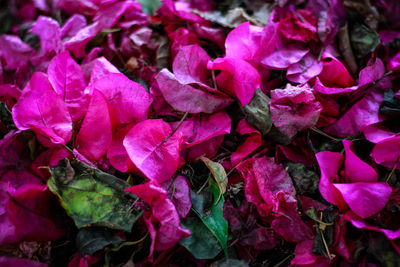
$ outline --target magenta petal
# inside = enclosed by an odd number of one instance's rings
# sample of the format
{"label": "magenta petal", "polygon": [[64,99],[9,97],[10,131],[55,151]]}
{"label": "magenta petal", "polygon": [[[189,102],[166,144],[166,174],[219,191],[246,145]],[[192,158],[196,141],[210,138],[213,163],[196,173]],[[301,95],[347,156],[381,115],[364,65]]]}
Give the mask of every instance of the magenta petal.
{"label": "magenta petal", "polygon": [[71,138],[72,134],[72,122],[66,106],[61,96],[60,96],[54,91],[45,74],[37,72],[32,77],[27,87],[23,92],[17,103],[12,110],[14,121],[17,127],[21,130],[31,129],[37,133],[49,138],[52,143],[65,145]]}
{"label": "magenta petal", "polygon": [[350,221],[353,225],[354,226],[360,229],[366,229],[374,231],[380,232],[386,235],[387,238],[392,240],[396,239],[400,237],[400,228],[395,230],[386,229],[384,228],[380,228],[373,226],[372,226],[367,223],[361,218],[357,216],[357,215],[350,211],[344,215],[344,216],[346,220]]}
{"label": "magenta petal", "polygon": [[333,182],[339,182],[339,178],[338,173],[341,166],[343,162],[344,158],[343,154],[336,152],[324,151],[316,154],[316,158],[320,167],[321,175],[319,186],[319,190],[323,198],[327,201],[339,207],[339,209],[344,210],[346,209],[346,204],[340,192],[334,185]]}
{"label": "magenta petal", "polygon": [[133,126],[134,125],[129,125],[125,127],[120,129],[115,133],[114,132],[112,142],[108,150],[107,155],[110,161],[110,164],[116,169],[122,172],[126,172],[133,167],[133,164],[129,158],[129,157],[125,148],[123,145],[123,140],[127,134]]}
{"label": "magenta petal", "polygon": [[86,83],[82,69],[72,58],[66,50],[54,57],[50,62],[48,69],[48,78],[54,89],[63,99],[67,106],[73,122],[84,116],[87,106],[88,100],[86,95],[84,95],[84,90],[86,86]]}
{"label": "magenta petal", "polygon": [[384,140],[398,135],[398,133],[394,133],[386,127],[381,123],[375,123],[377,124],[372,124],[365,127],[363,131],[365,138],[372,143],[378,143]]}
{"label": "magenta petal", "polygon": [[76,147],[81,154],[90,160],[94,160],[95,161],[102,157],[106,152],[111,144],[112,140],[112,132],[111,119],[106,98],[100,91],[94,90],[89,103],[88,109],[79,132],[75,140]]}
{"label": "magenta petal", "polygon": [[[153,231],[155,246],[155,250],[164,250],[172,247],[181,239],[190,235],[189,231],[182,228],[178,214],[172,201],[167,196],[167,192],[157,184],[152,182],[147,183],[127,188],[126,191],[135,194],[150,206],[153,219],[159,222],[159,229],[149,229]],[[147,225],[150,221],[148,219]],[[154,233],[157,230],[157,234]]]}
{"label": "magenta petal", "polygon": [[261,134],[253,134],[255,135],[250,135],[245,141],[245,142],[238,146],[236,150],[236,151],[231,154],[231,161],[233,166],[235,166],[257,149],[259,147],[262,145],[262,138]]}
{"label": "magenta petal", "polygon": [[34,51],[29,45],[25,43],[17,36],[3,34],[5,35],[0,36],[0,57],[4,59],[6,64],[4,69],[15,70],[18,68],[27,64],[31,56],[33,55]]}
{"label": "magenta petal", "polygon": [[78,33],[79,31],[87,25],[86,19],[83,15],[79,14],[74,14],[65,22],[61,29],[60,35],[61,39],[68,37],[71,37]]}
{"label": "magenta petal", "polygon": [[328,95],[336,95],[347,94],[357,90],[360,87],[356,86],[348,87],[344,88],[328,87],[323,84],[320,80],[318,76],[316,79],[314,88],[317,92]]}
{"label": "magenta petal", "polygon": [[353,144],[350,140],[342,140],[345,151],[345,156],[344,169],[342,174],[342,178],[343,182],[353,183],[356,182],[378,182],[378,175],[374,168],[369,165],[357,157],[358,156],[354,153]]}
{"label": "magenta petal", "polygon": [[65,229],[59,227],[54,221],[50,203],[54,201],[52,193],[47,189],[47,185],[34,185],[26,184],[16,190],[9,190],[11,198],[8,204],[7,209],[8,215],[16,228],[16,233],[20,240],[27,241],[50,241],[55,240],[63,236],[65,232]]}
{"label": "magenta petal", "polygon": [[309,48],[299,44],[290,44],[277,50],[263,59],[261,63],[267,67],[275,69],[285,69],[289,67],[289,66],[298,62],[309,52]]}
{"label": "magenta petal", "polygon": [[354,81],[343,63],[333,56],[328,52],[324,52],[323,57],[322,55],[323,68],[322,72],[318,76],[322,83],[329,85],[329,87],[347,87],[353,85]]}
{"label": "magenta petal", "polygon": [[[383,165],[389,168],[393,168],[393,167],[396,163],[400,154],[400,136],[395,136],[383,140],[376,144],[371,153],[371,157],[373,158],[376,163]],[[400,168],[399,164],[396,168]]]}
{"label": "magenta petal", "polygon": [[[223,111],[217,112],[210,115],[206,114],[201,114],[195,115],[185,120],[182,124],[179,129],[183,135],[183,149],[189,148],[202,143],[215,137],[227,134],[229,134],[231,129],[231,119],[227,113]],[[171,127],[174,128],[177,126],[178,122],[174,122],[176,123],[171,123]]]}
{"label": "magenta petal", "polygon": [[167,180],[173,176],[177,169],[179,164],[180,158],[179,152],[182,139],[181,134],[178,130],[174,135],[169,136],[172,132],[171,127],[165,122],[160,119],[154,120],[146,120],[137,124],[129,131],[124,140],[123,144],[127,151],[130,158],[137,168],[149,179],[161,183]]}
{"label": "magenta petal", "polygon": [[120,73],[120,71],[111,63],[105,58],[101,57],[94,60],[91,72],[90,79],[90,84],[94,83],[98,80],[112,73]]}
{"label": "magenta petal", "polygon": [[172,73],[166,69],[163,69],[155,76],[159,89],[167,102],[175,109],[183,112],[196,113],[213,113],[230,105],[234,101],[229,97],[223,93],[215,94],[203,90],[197,89],[191,86],[180,83]]}
{"label": "magenta petal", "polygon": [[376,57],[376,61],[372,64],[367,66],[363,69],[360,71],[359,78],[359,87],[363,86],[364,85],[372,83],[383,77],[385,73],[385,67],[381,59],[377,58]]}
{"label": "magenta petal", "polygon": [[39,16],[39,18],[34,22],[30,31],[39,36],[40,38],[41,52],[45,54],[49,54],[53,52],[59,52],[61,48],[61,34],[60,27],[57,21],[49,17]]}
{"label": "magenta petal", "polygon": [[339,184],[333,184],[340,192],[352,211],[356,214],[362,218],[366,218],[371,216],[383,209],[388,201],[390,196],[392,192],[392,188],[386,183],[382,182],[378,182],[374,183],[361,183]]}
{"label": "magenta petal", "polygon": [[231,31],[226,38],[225,43],[226,53],[225,57],[230,58],[236,58],[246,60],[253,60],[256,56],[259,51],[261,43],[263,28],[258,26],[253,26],[248,22],[244,22]]}
{"label": "magenta petal", "polygon": [[182,46],[175,57],[173,64],[173,72],[178,81],[184,84],[197,83],[202,83],[206,84],[208,79],[210,76],[210,72],[207,68],[207,63],[210,59],[206,51],[196,44],[197,45]]}
{"label": "magenta petal", "polygon": [[217,79],[218,88],[229,93],[233,93],[239,100],[242,106],[248,105],[253,97],[256,90],[260,88],[261,78],[259,73],[252,65],[245,61],[240,59],[232,58],[217,58],[212,62],[208,62],[207,67],[214,70],[221,70],[224,78]]}
{"label": "magenta petal", "polygon": [[306,82],[318,75],[319,75],[322,70],[322,62],[318,62],[317,58],[311,54],[309,53],[298,62],[289,66],[286,75],[289,81],[296,83],[300,83],[301,84]]}
{"label": "magenta petal", "polygon": [[115,110],[118,118],[118,122],[122,124],[129,123],[136,123],[147,119],[147,114],[152,101],[152,96],[147,92],[143,86],[131,80],[121,73],[111,73],[96,81],[91,87],[102,92],[108,101]]}
{"label": "magenta petal", "polygon": [[379,113],[379,108],[381,103],[383,99],[383,93],[380,92],[370,91],[361,100],[356,103],[338,120],[336,122],[325,129],[326,132],[339,137],[355,136],[358,132],[363,130],[366,126],[377,123],[382,121],[382,117]]}
{"label": "magenta petal", "polygon": [[64,43],[65,48],[71,51],[76,58],[84,57],[86,53],[85,52],[85,48],[87,43],[92,39],[102,30],[102,26],[98,23],[94,23],[81,29],[78,33]]}
{"label": "magenta petal", "polygon": [[161,186],[168,192],[167,197],[171,199],[179,215],[179,217],[184,218],[189,212],[192,206],[189,183],[186,177],[181,175],[177,175],[175,179],[173,179],[166,181]]}

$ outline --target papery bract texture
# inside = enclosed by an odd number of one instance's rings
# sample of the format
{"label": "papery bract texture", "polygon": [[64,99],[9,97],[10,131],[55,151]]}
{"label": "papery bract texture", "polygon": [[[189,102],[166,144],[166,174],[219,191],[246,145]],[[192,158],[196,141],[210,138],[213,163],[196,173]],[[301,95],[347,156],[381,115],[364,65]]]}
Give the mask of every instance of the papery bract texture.
{"label": "papery bract texture", "polygon": [[167,195],[168,198],[171,199],[178,213],[179,217],[184,218],[189,212],[192,206],[190,195],[190,190],[189,183],[186,177],[181,175],[177,175],[174,179],[166,181],[161,186],[168,192]]}
{"label": "papery bract texture", "polygon": [[48,69],[48,78],[54,89],[63,99],[68,109],[73,121],[75,121],[83,117],[87,108],[88,100],[88,96],[83,93],[86,86],[86,83],[82,69],[72,58],[67,51],[59,54],[51,60]]}
{"label": "papery bract texture", "polygon": [[243,60],[234,58],[218,58],[213,61],[208,63],[207,66],[209,69],[216,70],[221,70],[221,72],[217,77],[217,82],[218,88],[226,92],[232,96],[236,96],[239,100],[242,106],[248,105],[253,97],[256,90],[260,87],[261,79],[260,75],[256,69],[250,64]]}
{"label": "papery bract texture", "polygon": [[25,130],[30,129],[39,135],[41,135],[49,139],[51,143],[64,145],[71,139],[72,133],[72,121],[66,106],[61,96],[54,91],[46,75],[38,72],[33,75],[27,87],[23,90],[22,94],[17,103],[12,110],[14,122],[20,130]]}
{"label": "papery bract texture", "polygon": [[126,189],[126,192],[132,193],[136,195],[149,205],[152,212],[147,214],[146,225],[151,225],[153,229],[148,229],[153,232],[152,234],[152,245],[156,251],[168,249],[175,245],[180,239],[190,236],[190,231],[182,229],[178,213],[172,201],[167,196],[167,192],[156,183],[150,182],[144,184],[133,186]]}
{"label": "papery bract texture", "polygon": [[95,161],[102,157],[106,152],[111,144],[112,140],[112,128],[109,108],[105,96],[99,90],[94,90],[89,103],[88,109],[76,138],[75,143],[77,150],[87,158],[92,161]]}
{"label": "papery bract texture", "polygon": [[107,100],[116,111],[117,119],[118,123],[124,124],[131,123],[136,123],[147,119],[148,110],[152,102],[152,97],[141,85],[131,80],[122,74],[116,73],[112,73],[101,78],[91,85],[91,87],[103,93]]}
{"label": "papery bract texture", "polygon": [[229,105],[234,101],[229,97],[222,93],[211,93],[179,82],[175,76],[171,72],[166,69],[163,69],[157,74],[155,78],[158,84],[160,90],[166,101],[174,108],[182,112],[197,113],[212,113],[221,110]]}
{"label": "papery bract texture", "polygon": [[156,119],[154,120],[145,120],[135,125],[127,134],[123,142],[124,147],[125,147],[130,158],[137,168],[148,178],[152,181],[155,181],[161,183],[172,177],[178,168],[180,157],[179,152],[182,140],[181,133],[178,131],[171,136],[172,132],[171,127],[165,122],[160,119]]}
{"label": "papery bract texture", "polygon": [[29,30],[40,37],[41,52],[47,54],[54,53],[58,53],[61,48],[61,34],[60,27],[57,21],[49,17],[40,16],[32,26],[33,27]]}
{"label": "papery bract texture", "polygon": [[273,123],[282,133],[289,137],[293,137],[298,132],[315,125],[318,120],[322,108],[319,102],[315,98],[310,88],[306,85],[299,87],[295,87],[288,84],[285,89],[276,89],[271,91],[271,95],[270,110]]}

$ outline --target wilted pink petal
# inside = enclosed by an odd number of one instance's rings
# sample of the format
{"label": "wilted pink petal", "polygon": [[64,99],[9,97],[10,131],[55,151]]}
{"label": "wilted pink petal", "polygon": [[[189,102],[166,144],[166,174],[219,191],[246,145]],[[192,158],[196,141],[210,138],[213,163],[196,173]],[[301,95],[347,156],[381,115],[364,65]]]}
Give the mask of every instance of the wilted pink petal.
{"label": "wilted pink petal", "polygon": [[110,114],[107,101],[104,95],[99,90],[94,90],[89,103],[88,109],[78,134],[77,135],[75,143],[77,150],[90,160],[95,161],[102,157],[106,152],[111,144],[112,140],[112,130]]}
{"label": "wilted pink petal", "polygon": [[83,28],[72,37],[64,43],[65,48],[71,51],[76,58],[80,58],[85,56],[85,48],[87,43],[92,39],[102,30],[102,25],[97,22],[94,23]]}
{"label": "wilted pink petal", "polygon": [[353,144],[350,140],[342,140],[345,151],[345,155],[344,168],[342,174],[341,172],[342,178],[342,182],[350,183],[361,182],[378,182],[378,175],[374,168],[369,165],[363,161],[354,153]]}
{"label": "wilted pink petal", "polygon": [[394,240],[400,237],[400,228],[394,230],[390,229],[380,228],[370,225],[365,221],[354,213],[350,211],[344,215],[344,216],[346,220],[350,221],[353,225],[354,226],[360,229],[366,229],[379,232],[385,234],[388,239]]}
{"label": "wilted pink petal", "polygon": [[336,183],[334,184],[335,188],[339,190],[343,197],[345,201],[353,212],[362,218],[366,218],[371,216],[382,210],[388,201],[390,196],[392,192],[392,188],[386,183],[382,182],[371,182],[367,183],[360,182],[356,183],[347,183],[349,184]]}
{"label": "wilted pink petal", "polygon": [[261,79],[260,75],[256,69],[250,64],[245,61],[240,59],[230,58],[216,58],[213,62],[209,61],[207,65],[208,68],[214,70],[221,70],[222,72],[217,77],[217,82],[218,88],[227,93],[238,98],[242,106],[248,105],[253,97],[256,90],[260,87]]}
{"label": "wilted pink petal", "polygon": [[316,57],[311,54],[308,54],[304,57],[298,62],[289,66],[286,75],[289,81],[296,83],[300,83],[301,84],[306,82],[318,75],[319,75],[322,70],[322,63],[318,61]]}
{"label": "wilted pink petal", "polygon": [[143,86],[131,80],[121,73],[111,73],[101,78],[91,85],[91,87],[103,93],[107,100],[116,111],[118,122],[122,124],[131,123],[136,123],[147,119],[147,114],[152,101],[151,95],[147,92]]}
{"label": "wilted pink petal", "polygon": [[3,256],[1,257],[0,258],[0,265],[6,267],[12,267],[10,266],[19,267],[25,266],[34,267],[47,267],[48,265],[48,264],[35,261],[33,261],[26,259],[19,258],[15,258]]}
{"label": "wilted pink petal", "polygon": [[315,98],[307,83],[300,87],[292,86],[288,83],[285,89],[276,89],[271,91],[271,100],[270,105],[271,117],[274,125],[284,134],[289,137],[293,137],[298,132],[315,125],[318,120],[322,108],[319,102]]}
{"label": "wilted pink petal", "polygon": [[65,51],[54,57],[50,62],[48,69],[48,78],[54,89],[63,99],[68,109],[73,121],[76,121],[84,116],[87,108],[88,100],[88,96],[83,93],[86,86],[86,83],[82,69],[69,54],[69,52]]}
{"label": "wilted pink petal", "polygon": [[274,163],[274,159],[272,158],[262,157],[264,158],[251,158],[244,161],[236,168],[238,170],[245,181],[245,195],[247,200],[256,206],[259,214],[263,217],[269,216],[275,205],[275,201],[274,195],[281,191],[295,194],[295,190],[291,179],[282,166]]}
{"label": "wilted pink petal", "polygon": [[168,198],[171,199],[180,217],[182,218],[186,217],[192,206],[190,195],[190,190],[189,183],[187,180],[187,178],[179,174],[176,178],[166,181],[161,186],[168,192],[167,195]]}
{"label": "wilted pink petal", "polygon": [[181,47],[178,52],[173,62],[173,72],[176,78],[179,82],[184,84],[197,83],[203,84],[207,85],[207,80],[210,78],[211,74],[207,67],[207,63],[210,59],[206,51],[199,46],[200,45],[195,44]]}
{"label": "wilted pink petal", "polygon": [[338,174],[340,168],[344,160],[344,156],[340,153],[327,151],[323,151],[318,153],[315,155],[319,165],[321,173],[321,176],[319,186],[319,190],[324,199],[329,202],[339,207],[340,211],[346,211],[347,206],[339,190],[334,186],[333,182],[340,182]]}
{"label": "wilted pink petal", "polygon": [[273,212],[275,212],[275,218],[272,220],[271,227],[277,234],[283,237],[286,241],[293,242],[298,242],[309,239],[313,238],[313,233],[311,229],[302,221],[297,208],[297,201],[293,194],[285,191],[281,191],[276,193],[275,198],[275,203],[274,207]]}
{"label": "wilted pink petal", "polygon": [[348,94],[355,91],[360,87],[357,86],[347,87],[343,88],[339,87],[329,87],[325,86],[320,80],[318,76],[315,81],[315,83],[314,90],[320,93],[327,95],[339,95]]}
{"label": "wilted pink petal", "polygon": [[[214,137],[222,135],[229,134],[231,129],[231,119],[227,113],[223,111],[217,112],[210,115],[206,114],[201,114],[195,115],[184,121],[179,128],[179,131],[181,131],[183,136],[183,141],[182,148],[189,148],[199,144],[208,140]],[[172,128],[177,126],[178,122],[173,122],[175,123],[171,123]]]}
{"label": "wilted pink petal", "polygon": [[30,31],[40,37],[41,51],[43,54],[58,53],[61,49],[61,31],[58,22],[51,18],[43,16],[39,16],[39,18],[34,22]]}
{"label": "wilted pink petal", "polygon": [[265,65],[267,67],[274,69],[285,69],[289,67],[289,66],[298,62],[309,52],[309,49],[304,46],[300,44],[290,44],[279,49],[278,49],[261,60],[261,64]]}
{"label": "wilted pink petal", "polygon": [[8,109],[10,109],[11,110],[14,105],[19,98],[22,92],[18,87],[18,86],[11,84],[4,84],[0,85],[0,101],[5,102],[7,105]]}
{"label": "wilted pink petal", "polygon": [[52,193],[48,190],[47,185],[34,185],[26,184],[16,190],[9,188],[10,199],[7,206],[7,212],[9,217],[16,227],[16,233],[20,240],[27,241],[50,241],[55,240],[63,236],[66,230],[62,228],[53,220],[57,218],[51,208],[50,202],[54,201]]}
{"label": "wilted pink petal", "polygon": [[331,263],[330,259],[322,255],[318,255],[313,253],[314,244],[314,240],[305,240],[296,244],[295,255],[291,262],[291,266],[302,266],[307,267],[305,266],[316,267],[325,267],[330,265]]}
{"label": "wilted pink petal", "polygon": [[186,161],[196,161],[201,156],[203,156],[208,158],[212,158],[216,156],[218,151],[224,140],[224,136],[223,135],[219,135],[219,136],[214,137],[196,145],[190,147],[181,151],[182,155]]}
{"label": "wilted pink petal", "polygon": [[366,126],[380,122],[384,119],[382,117],[379,113],[379,108],[381,103],[383,99],[383,92],[370,91],[359,101],[352,106],[342,117],[333,124],[332,124],[324,130],[330,134],[340,137],[355,136],[358,132],[362,131]]}
{"label": "wilted pink petal", "polygon": [[13,118],[16,125],[20,130],[24,130],[31,129],[36,133],[50,139],[51,143],[64,145],[71,139],[72,133],[72,122],[66,106],[61,96],[58,95],[53,89],[48,79],[46,74],[37,72],[32,77],[27,87],[23,90],[22,94],[17,103],[12,110]]}
{"label": "wilted pink petal", "polygon": [[244,22],[231,31],[226,38],[225,42],[225,46],[226,52],[225,57],[230,58],[236,58],[246,60],[251,60],[255,59],[257,54],[259,51],[261,43],[263,28],[258,26],[253,26],[248,22]]}
{"label": "wilted pink petal", "polygon": [[182,140],[182,136],[179,131],[171,136],[172,132],[171,127],[165,122],[160,119],[153,120],[146,120],[137,124],[129,131],[124,140],[123,144],[127,151],[130,158],[137,168],[142,171],[144,175],[152,181],[156,181],[161,183],[167,180],[173,176],[177,169],[179,164],[180,158],[179,152]]}
{"label": "wilted pink petal", "polygon": [[45,181],[50,177],[50,173],[47,167],[48,166],[54,166],[58,165],[58,162],[63,159],[71,156],[71,153],[66,149],[62,147],[56,147],[47,150],[39,154],[34,161],[31,166],[33,172],[40,177]]}
{"label": "wilted pink petal", "polygon": [[242,135],[249,134],[248,138],[247,138],[243,144],[239,145],[235,152],[231,154],[231,161],[233,166],[237,165],[239,162],[245,158],[259,147],[261,146],[262,142],[262,137],[259,131],[257,130],[244,119],[242,119],[238,124],[236,131],[237,132]]}
{"label": "wilted pink petal", "polygon": [[248,235],[244,236],[242,240],[241,239],[241,244],[249,246],[253,249],[262,250],[269,250],[273,248],[277,245],[279,244],[279,238],[277,238],[276,234],[270,229],[266,227],[259,227],[250,232]]}
{"label": "wilted pink petal", "polygon": [[[400,151],[400,136],[394,136],[389,138],[388,138],[381,141],[376,144],[371,153],[371,157],[373,158],[376,163],[383,165],[389,168],[393,168],[396,163],[399,159]],[[397,163],[397,168],[400,168],[400,167]]]}
{"label": "wilted pink petal", "polygon": [[10,70],[15,70],[18,68],[27,64],[30,58],[34,53],[34,51],[29,45],[25,43],[17,36],[13,35],[8,35],[4,34],[0,36],[0,57],[4,59],[6,64],[5,64],[4,68]]}
{"label": "wilted pink petal", "polygon": [[78,31],[85,27],[87,24],[86,19],[83,15],[79,14],[74,14],[65,22],[61,29],[60,36],[61,39],[71,37],[78,33]]}
{"label": "wilted pink petal", "polygon": [[213,113],[222,109],[230,105],[234,101],[229,97],[222,93],[211,93],[207,91],[198,89],[194,87],[180,83],[172,73],[166,69],[163,69],[154,77],[162,94],[167,102],[174,108],[182,112],[197,113]]}
{"label": "wilted pink petal", "polygon": [[96,15],[93,19],[93,21],[98,22],[99,22],[102,27],[106,29],[108,28],[112,28],[129,8],[135,7],[136,2],[130,1],[114,1],[107,5],[104,5],[106,4],[101,5],[99,10],[98,10]]}
{"label": "wilted pink petal", "polygon": [[279,29],[281,34],[288,39],[294,40],[302,42],[309,42],[313,40],[315,41],[318,40],[317,33],[317,25],[318,19],[313,16],[312,12],[302,9],[297,9],[296,12],[289,12],[287,17],[280,20],[279,23]]}
{"label": "wilted pink petal", "polygon": [[147,183],[138,185],[127,188],[126,192],[132,193],[136,195],[149,205],[151,209],[151,220],[158,224],[156,231],[156,235],[153,237],[154,247],[156,251],[163,250],[170,248],[176,244],[181,239],[189,236],[190,232],[181,227],[179,216],[172,201],[167,196],[167,192],[156,183],[149,182]]}

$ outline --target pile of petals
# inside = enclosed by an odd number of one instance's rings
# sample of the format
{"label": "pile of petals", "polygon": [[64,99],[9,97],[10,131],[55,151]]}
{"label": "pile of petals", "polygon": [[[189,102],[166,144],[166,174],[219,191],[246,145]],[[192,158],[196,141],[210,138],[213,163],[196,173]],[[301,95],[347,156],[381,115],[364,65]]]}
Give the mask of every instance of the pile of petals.
{"label": "pile of petals", "polygon": [[4,266],[242,266],[398,266],[400,255],[400,3],[396,0],[357,1],[353,0],[226,0],[75,0],[5,0],[0,2],[0,264]]}

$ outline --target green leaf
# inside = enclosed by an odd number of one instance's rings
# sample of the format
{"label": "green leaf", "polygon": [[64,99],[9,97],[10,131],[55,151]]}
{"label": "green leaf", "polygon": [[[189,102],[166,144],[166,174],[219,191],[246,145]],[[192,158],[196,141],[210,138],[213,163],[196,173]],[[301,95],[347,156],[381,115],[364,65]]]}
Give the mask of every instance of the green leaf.
{"label": "green leaf", "polygon": [[159,0],[139,0],[137,1],[141,4],[143,12],[147,13],[148,15],[152,16],[159,7],[163,5],[162,4]]}
{"label": "green leaf", "polygon": [[110,231],[105,228],[90,227],[88,228],[84,228],[80,229],[77,235],[75,243],[79,251],[82,255],[89,254],[91,255],[107,246],[111,245],[115,247],[121,244],[124,240],[117,236],[113,235]]}
{"label": "green leaf", "polygon": [[359,23],[355,23],[352,28],[350,34],[349,34],[352,47],[354,50],[355,54],[358,59],[362,59],[370,53],[374,51],[380,43],[380,39],[379,34],[374,31],[365,25]]}
{"label": "green leaf", "polygon": [[218,203],[217,201],[220,195],[220,190],[216,185],[212,184],[210,188],[207,191],[212,193],[214,200],[209,212],[206,212],[202,217],[201,213],[196,210],[194,210],[200,218],[204,224],[211,232],[215,236],[223,250],[228,259],[227,243],[228,239],[228,224],[223,215],[223,209],[224,199],[223,195]]}
{"label": "green leaf", "polygon": [[222,250],[221,246],[216,238],[200,219],[196,217],[192,217],[188,218],[182,219],[181,223],[183,228],[190,230],[191,236],[183,239],[178,242],[194,255],[195,259],[211,259],[217,256]]}
{"label": "green leaf", "polygon": [[50,168],[52,176],[48,181],[48,185],[50,190],[59,197],[62,206],[73,220],[78,228],[92,226],[101,226],[124,231],[130,232],[134,223],[141,215],[141,211],[133,209],[134,198],[130,197],[124,190],[129,186],[126,182],[111,175],[89,166],[80,161],[74,160],[70,163],[66,158],[62,163],[55,167]]}
{"label": "green leaf", "polygon": [[272,126],[272,121],[270,112],[269,107],[270,98],[263,93],[260,89],[257,89],[250,103],[243,107],[243,112],[245,113],[247,121],[256,128],[263,134],[261,135],[266,135],[271,130]]}
{"label": "green leaf", "polygon": [[227,183],[228,181],[226,173],[224,168],[220,163],[214,162],[209,159],[205,157],[201,156],[199,159],[204,162],[204,163],[211,172],[216,182],[219,189],[219,195],[217,201],[216,199],[216,203],[218,203],[221,197],[226,191]]}

